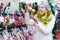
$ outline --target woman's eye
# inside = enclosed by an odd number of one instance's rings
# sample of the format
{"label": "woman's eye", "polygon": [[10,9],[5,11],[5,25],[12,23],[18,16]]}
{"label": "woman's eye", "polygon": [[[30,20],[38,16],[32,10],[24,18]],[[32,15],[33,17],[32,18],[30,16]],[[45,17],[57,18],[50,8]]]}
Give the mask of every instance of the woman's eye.
{"label": "woman's eye", "polygon": [[40,7],[43,8],[45,7]]}

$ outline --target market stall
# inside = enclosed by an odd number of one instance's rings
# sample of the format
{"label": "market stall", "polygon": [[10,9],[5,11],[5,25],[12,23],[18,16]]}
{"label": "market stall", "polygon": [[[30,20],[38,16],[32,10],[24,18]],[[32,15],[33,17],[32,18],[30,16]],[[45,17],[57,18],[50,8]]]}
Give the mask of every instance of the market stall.
{"label": "market stall", "polygon": [[[60,31],[57,31],[55,30],[54,25],[55,24],[57,23],[57,20],[60,20],[58,19],[56,19],[58,11],[57,14],[56,12],[57,9],[56,8],[60,9],[56,6],[57,3],[54,4],[54,2],[57,2],[55,1],[47,0],[49,1],[43,0],[38,0],[40,1],[34,0],[36,1],[32,0],[26,0],[28,1],[24,0],[16,0],[18,1],[14,0],[6,1],[4,3],[4,0],[0,0],[0,35],[1,33],[0,38],[2,40],[53,40],[53,35],[54,35],[54,39],[59,40],[60,40],[60,35],[59,37],[60,33],[59,34]],[[59,29],[60,30],[60,26],[59,28],[60,24],[59,26],[60,23],[58,23],[57,26],[55,26],[57,30]],[[55,34],[52,34],[52,30],[53,31]],[[59,13],[60,11],[58,9]],[[57,17],[59,18],[59,16]],[[54,31],[53,30],[54,27]],[[56,23],[55,22],[56,20]]]}

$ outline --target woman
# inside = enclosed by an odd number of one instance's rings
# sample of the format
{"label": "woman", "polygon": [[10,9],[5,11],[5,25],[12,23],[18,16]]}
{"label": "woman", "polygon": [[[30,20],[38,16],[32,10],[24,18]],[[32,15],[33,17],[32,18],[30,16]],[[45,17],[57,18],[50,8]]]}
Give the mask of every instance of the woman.
{"label": "woman", "polygon": [[53,40],[53,36],[52,32],[55,22],[55,17],[50,10],[46,10],[48,9],[46,8],[42,5],[41,4],[38,8],[38,11],[34,18],[32,16],[31,18],[35,21],[36,25],[36,31],[34,35],[35,40]]}

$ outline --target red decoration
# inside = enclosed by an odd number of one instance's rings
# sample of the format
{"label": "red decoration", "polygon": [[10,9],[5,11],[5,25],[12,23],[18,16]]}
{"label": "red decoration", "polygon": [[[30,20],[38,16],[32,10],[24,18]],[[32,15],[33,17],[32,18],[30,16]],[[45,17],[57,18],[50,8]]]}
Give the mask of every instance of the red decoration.
{"label": "red decoration", "polygon": [[14,19],[17,20],[18,18],[19,17],[15,14],[17,13],[14,13]]}
{"label": "red decoration", "polygon": [[2,10],[3,6],[0,6],[0,12]]}
{"label": "red decoration", "polygon": [[5,17],[5,19],[8,23],[9,22],[9,18],[7,17]]}
{"label": "red decoration", "polygon": [[19,23],[18,22],[20,21],[16,20],[15,19],[15,24],[18,25]]}
{"label": "red decoration", "polygon": [[23,40],[27,40],[25,36],[23,39]]}
{"label": "red decoration", "polygon": [[16,26],[15,22],[11,24],[13,27]]}
{"label": "red decoration", "polygon": [[23,18],[24,16],[24,14],[22,10],[20,13]]}
{"label": "red decoration", "polygon": [[6,15],[5,14],[2,15],[5,19]]}
{"label": "red decoration", "polygon": [[29,36],[28,40],[33,40],[33,36]]}
{"label": "red decoration", "polygon": [[60,31],[57,31],[55,37],[57,38],[55,39],[60,39]]}
{"label": "red decoration", "polygon": [[20,26],[24,25],[24,20],[20,19],[22,20],[19,20],[19,24]]}

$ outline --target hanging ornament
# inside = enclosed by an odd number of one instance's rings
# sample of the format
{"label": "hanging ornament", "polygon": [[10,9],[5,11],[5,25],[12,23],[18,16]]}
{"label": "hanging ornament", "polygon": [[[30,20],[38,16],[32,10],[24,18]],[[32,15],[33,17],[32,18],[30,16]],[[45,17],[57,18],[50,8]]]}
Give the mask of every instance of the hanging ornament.
{"label": "hanging ornament", "polygon": [[19,23],[20,26],[24,25],[24,21],[25,20],[21,19],[20,18]]}
{"label": "hanging ornament", "polygon": [[14,21],[11,25],[11,26],[15,27],[16,25]]}
{"label": "hanging ornament", "polygon": [[55,39],[60,39],[60,30],[59,30],[57,31],[56,32],[55,37],[57,38]]}
{"label": "hanging ornament", "polygon": [[3,6],[0,6],[0,12],[2,10]]}
{"label": "hanging ornament", "polygon": [[19,19],[18,18],[18,17],[16,13],[15,11],[14,15],[13,15],[15,20]]}
{"label": "hanging ornament", "polygon": [[5,21],[8,22],[9,22],[10,19],[7,17],[5,17]]}
{"label": "hanging ornament", "polygon": [[23,39],[23,40],[27,40],[25,36]]}
{"label": "hanging ornament", "polygon": [[33,40],[33,36],[29,36],[28,40]]}
{"label": "hanging ornament", "polygon": [[32,9],[31,12],[33,15],[35,13],[35,9]]}

